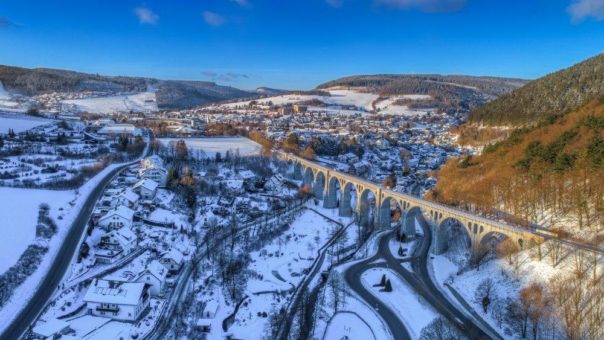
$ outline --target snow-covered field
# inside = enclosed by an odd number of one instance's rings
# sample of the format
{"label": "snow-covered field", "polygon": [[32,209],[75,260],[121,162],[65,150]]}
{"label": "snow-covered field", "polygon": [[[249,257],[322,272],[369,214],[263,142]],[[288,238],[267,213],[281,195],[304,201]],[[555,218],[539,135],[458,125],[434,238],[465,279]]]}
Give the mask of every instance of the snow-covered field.
{"label": "snow-covered field", "polygon": [[[8,325],[35,292],[42,279],[46,274],[68,231],[71,224],[77,215],[89,194],[103,178],[120,164],[115,164],[109,166],[79,188],[77,196],[74,191],[68,191],[71,195],[74,205],[69,204],[68,209],[64,208],[59,214],[63,216],[61,220],[55,219],[58,229],[57,233],[48,243],[49,250],[45,255],[37,270],[21,285],[15,290],[12,297],[0,311],[0,332]],[[38,207],[39,203],[27,207],[35,209],[33,210],[27,210],[19,206],[20,214],[24,215],[29,214],[37,218]],[[33,189],[13,189],[23,191],[23,195],[29,200],[32,194],[38,190]],[[60,205],[56,204],[52,196],[44,196],[42,197],[47,197],[46,201],[50,204],[52,210],[54,208],[60,209]],[[3,248],[8,241],[0,239],[1,245]],[[5,196],[3,192],[1,197],[11,197]],[[5,228],[4,223],[0,227]],[[33,225],[34,230],[35,232],[35,225]]]}
{"label": "snow-covered field", "polygon": [[[347,114],[363,113],[372,112],[377,109],[379,114],[389,114],[393,115],[410,114],[421,114],[426,112],[426,110],[413,110],[401,105],[394,105],[396,101],[401,99],[418,100],[424,100],[432,98],[428,95],[418,94],[412,94],[392,96],[384,98],[377,94],[365,92],[361,89],[347,89],[334,88],[326,90],[331,96],[288,94],[255,100],[259,104],[264,104],[270,102],[274,105],[281,105],[298,103],[313,100],[318,100],[326,104],[328,108],[310,107],[310,111],[325,110]],[[238,107],[249,105],[250,101],[240,101],[231,103],[218,105],[219,108],[235,109]],[[343,106],[349,107],[353,106],[358,108],[358,110],[345,110],[338,107]]]}
{"label": "snow-covered field", "polygon": [[196,156],[198,151],[202,153],[201,158],[214,158],[219,151],[224,159],[227,150],[235,154],[238,150],[240,156],[246,156],[259,155],[262,147],[258,144],[247,138],[239,137],[217,137],[215,138],[186,138],[182,139],[176,138],[163,138],[159,139],[162,144],[168,145],[172,142],[176,142],[180,140],[184,140],[191,155]]}
{"label": "snow-covered field", "polygon": [[72,207],[69,203],[75,198],[74,191],[60,191],[14,188],[0,187],[0,197],[4,198],[0,207],[0,274],[5,272],[8,268],[15,264],[28,245],[34,243],[39,206],[43,203],[47,203],[50,207],[50,216],[58,225],[61,221],[57,219],[70,211]]}
{"label": "snow-covered field", "polygon": [[351,340],[368,340],[375,339],[373,332],[369,325],[355,313],[351,312],[340,312],[335,314],[333,318],[329,323],[325,333],[325,339],[343,339],[343,338]]}
{"label": "snow-covered field", "polygon": [[21,115],[0,115],[0,133],[7,134],[9,129],[13,129],[15,133],[19,133],[33,128],[39,126],[47,124],[52,123],[52,120],[37,118],[30,117]]}
{"label": "snow-covered field", "polygon": [[64,105],[77,111],[102,114],[108,114],[116,112],[150,112],[158,110],[155,94],[155,92],[143,92],[137,94],[92,98],[68,100],[61,101]]}

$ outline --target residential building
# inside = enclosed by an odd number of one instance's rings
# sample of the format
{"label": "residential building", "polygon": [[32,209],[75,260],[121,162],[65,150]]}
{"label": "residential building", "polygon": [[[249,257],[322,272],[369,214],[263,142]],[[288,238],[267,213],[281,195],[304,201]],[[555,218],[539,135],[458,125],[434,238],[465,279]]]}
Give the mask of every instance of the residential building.
{"label": "residential building", "polygon": [[100,218],[98,222],[98,226],[106,230],[119,229],[117,228],[126,227],[130,228],[132,227],[134,212],[133,210],[123,205],[120,205],[108,211],[104,216]]}
{"label": "residential building", "polygon": [[150,200],[154,198],[157,191],[158,186],[158,182],[151,179],[143,179],[138,182],[133,186],[133,190],[139,194],[142,199],[146,200]]}
{"label": "residential building", "polygon": [[96,316],[107,317],[117,320],[124,321],[137,321],[141,314],[149,305],[150,296],[149,291],[150,286],[144,283],[134,282],[119,282],[95,279],[94,278],[83,300],[85,302],[88,313]]}
{"label": "residential building", "polygon": [[169,270],[157,260],[152,260],[147,266],[143,272],[136,278],[135,282],[138,282],[147,284],[151,287],[149,289],[151,296],[156,296],[161,294],[164,288],[168,271]]}
{"label": "residential building", "polygon": [[166,267],[170,273],[177,273],[183,265],[184,259],[184,255],[179,251],[173,248],[172,248],[161,257],[160,263]]}
{"label": "residential building", "polygon": [[95,250],[95,258],[98,263],[113,263],[121,256],[130,253],[135,249],[137,240],[136,236],[129,227],[124,226],[119,229],[115,229],[102,236],[100,241]]}

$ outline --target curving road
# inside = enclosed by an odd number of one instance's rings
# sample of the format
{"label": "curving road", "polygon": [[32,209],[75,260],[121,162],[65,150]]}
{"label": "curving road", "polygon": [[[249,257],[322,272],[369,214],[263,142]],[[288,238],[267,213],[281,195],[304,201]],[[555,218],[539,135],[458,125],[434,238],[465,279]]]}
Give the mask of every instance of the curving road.
{"label": "curving road", "polygon": [[[430,227],[421,214],[419,214],[418,219],[424,233],[420,246],[416,248],[415,255],[411,262],[413,270],[419,277],[419,279],[434,298],[441,302],[442,308],[448,310],[448,314],[443,314],[451,321],[456,320],[461,321],[460,329],[470,335],[472,339],[477,338],[495,338],[502,339],[494,329],[484,322],[482,323],[487,329],[489,334],[485,333],[482,329],[475,324],[473,320],[454,306],[443,294],[441,290],[437,288],[428,271],[428,263],[427,263],[432,236]],[[415,223],[414,218],[408,218],[406,223]],[[393,254],[388,255],[394,260]]]}
{"label": "curving road", "polygon": [[[61,282],[78,248],[82,235],[86,228],[89,219],[95,204],[103,193],[105,188],[113,179],[117,174],[127,167],[138,162],[138,160],[117,167],[107,174],[90,193],[77,216],[72,223],[68,233],[65,238],[62,246],[59,250],[50,267],[47,274],[39,284],[38,288],[32,297],[11,323],[0,336],[0,339],[5,340],[19,339],[36,320],[38,316],[43,310],[46,304]],[[149,142],[146,148],[145,156],[150,154]]]}
{"label": "curving road", "polygon": [[395,339],[411,339],[408,332],[396,314],[386,305],[365,288],[361,281],[361,274],[371,268],[387,268],[392,270],[408,283],[413,289],[439,313],[455,325],[466,335],[471,339],[488,339],[492,338],[463,313],[454,307],[442,294],[436,287],[429,276],[427,268],[427,258],[430,246],[431,236],[429,228],[424,230],[424,237],[420,239],[420,243],[416,249],[412,261],[412,265],[416,273],[410,271],[401,266],[401,261],[391,253],[388,243],[394,236],[394,231],[385,233],[378,238],[378,251],[374,256],[357,263],[346,269],[344,274],[346,282],[352,290],[370,305],[377,307],[377,312],[388,326]]}
{"label": "curving road", "polygon": [[[404,325],[395,312],[388,306],[375,296],[362,284],[361,279],[362,274],[367,270],[373,268],[384,267],[384,263],[374,263],[383,258],[382,254],[378,250],[378,253],[371,257],[362,261],[358,262],[347,268],[344,272],[344,278],[349,287],[365,301],[366,303],[375,308],[381,318],[387,325],[394,339],[399,340],[411,340],[412,338]],[[386,237],[382,236],[379,243]]]}

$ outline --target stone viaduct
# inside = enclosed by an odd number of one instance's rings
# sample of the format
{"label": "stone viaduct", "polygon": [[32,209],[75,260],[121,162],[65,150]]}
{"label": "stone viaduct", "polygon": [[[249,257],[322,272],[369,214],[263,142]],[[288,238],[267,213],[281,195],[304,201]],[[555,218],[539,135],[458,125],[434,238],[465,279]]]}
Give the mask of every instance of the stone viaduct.
{"label": "stone viaduct", "polygon": [[[303,181],[303,185],[309,185],[315,197],[322,201],[325,208],[338,208],[340,216],[356,216],[358,223],[363,227],[389,228],[391,224],[391,207],[398,206],[402,215],[401,220],[418,213],[422,214],[431,227],[433,236],[432,253],[439,254],[447,250],[449,240],[447,234],[448,228],[454,224],[466,231],[469,238],[473,256],[477,256],[483,247],[493,240],[500,240],[506,238],[512,239],[521,249],[528,246],[531,241],[541,243],[545,239],[539,233],[527,228],[507,224],[492,220],[440,204],[432,202],[406,194],[386,189],[379,185],[355,176],[337,171],[291,154],[281,153],[278,157],[285,160],[293,167],[294,178]],[[406,229],[415,229],[414,223],[404,223]],[[415,230],[403,230],[408,235],[415,235]],[[356,203],[350,204],[354,195]]]}

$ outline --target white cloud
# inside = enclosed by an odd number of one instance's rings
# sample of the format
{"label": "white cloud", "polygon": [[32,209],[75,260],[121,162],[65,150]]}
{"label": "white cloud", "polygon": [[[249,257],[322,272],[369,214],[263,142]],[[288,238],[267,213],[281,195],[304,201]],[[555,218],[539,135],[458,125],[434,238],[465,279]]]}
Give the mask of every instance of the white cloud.
{"label": "white cloud", "polygon": [[158,15],[148,8],[144,7],[138,7],[133,10],[133,11],[136,16],[141,24],[149,24],[154,25],[158,23],[159,17]]}
{"label": "white cloud", "polygon": [[0,28],[6,28],[17,27],[20,26],[9,19],[9,18],[0,16]]}
{"label": "white cloud", "polygon": [[417,9],[426,12],[450,12],[459,10],[466,6],[466,0],[374,0],[377,4],[389,7],[400,9]]}
{"label": "white cloud", "polygon": [[343,4],[343,0],[325,0],[326,3],[331,6],[335,8],[339,8],[342,7]]}
{"label": "white cloud", "polygon": [[225,82],[225,83],[237,81],[241,79],[249,79],[249,76],[247,74],[232,72],[221,73],[212,71],[206,71],[201,73],[203,74],[203,75],[213,81],[218,82]]}
{"label": "white cloud", "polygon": [[230,0],[242,7],[251,7],[251,3],[247,0]]}
{"label": "white cloud", "polygon": [[571,16],[572,20],[576,22],[584,19],[588,17],[592,17],[598,20],[604,20],[604,0],[573,0],[567,10]]}
{"label": "white cloud", "polygon": [[225,21],[225,19],[222,15],[209,11],[205,11],[201,13],[201,14],[205,22],[210,25],[213,26],[217,27],[223,25]]}

